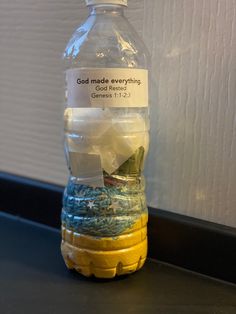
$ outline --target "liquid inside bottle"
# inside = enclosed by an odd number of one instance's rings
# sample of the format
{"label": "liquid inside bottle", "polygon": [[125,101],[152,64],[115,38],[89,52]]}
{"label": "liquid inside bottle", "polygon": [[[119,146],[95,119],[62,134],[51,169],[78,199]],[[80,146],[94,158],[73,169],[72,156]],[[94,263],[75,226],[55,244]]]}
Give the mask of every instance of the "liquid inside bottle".
{"label": "liquid inside bottle", "polygon": [[145,182],[142,173],[149,143],[148,91],[147,54],[146,49],[133,28],[124,16],[123,11],[126,1],[122,0],[108,1],[94,1],[88,1],[90,14],[86,21],[74,33],[66,48],[64,55],[67,85],[66,94],[66,106],[64,114],[64,126],[65,134],[64,145],[70,176],[64,193],[62,215],[62,253],[67,267],[76,270],[86,276],[94,275],[103,278],[111,278],[115,276],[133,272],[141,268],[145,261],[147,253],[147,222],[148,216],[145,195]]}

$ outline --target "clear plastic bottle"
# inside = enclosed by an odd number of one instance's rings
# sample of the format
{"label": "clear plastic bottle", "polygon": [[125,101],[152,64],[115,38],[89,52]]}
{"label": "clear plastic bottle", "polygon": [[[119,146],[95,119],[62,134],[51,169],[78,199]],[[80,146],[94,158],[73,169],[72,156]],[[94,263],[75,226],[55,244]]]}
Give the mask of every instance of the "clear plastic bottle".
{"label": "clear plastic bottle", "polygon": [[86,0],[90,13],[86,21],[75,31],[66,48],[64,55],[64,60],[66,68],[66,106],[64,114],[65,132],[65,153],[70,173],[69,181],[64,193],[62,215],[62,254],[68,268],[76,270],[86,276],[94,275],[101,278],[111,278],[115,276],[133,272],[141,268],[145,261],[147,253],[147,225],[148,215],[144,189],[145,185],[142,173],[144,161],[148,150],[149,139],[148,92],[148,53],[142,41],[124,15],[124,9],[127,4],[126,0]]}

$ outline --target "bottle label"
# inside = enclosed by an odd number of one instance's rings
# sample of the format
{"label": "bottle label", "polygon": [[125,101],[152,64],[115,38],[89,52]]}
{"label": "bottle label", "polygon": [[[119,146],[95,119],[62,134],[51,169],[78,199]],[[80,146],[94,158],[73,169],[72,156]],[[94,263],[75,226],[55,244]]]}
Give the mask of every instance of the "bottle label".
{"label": "bottle label", "polygon": [[144,69],[109,68],[76,68],[74,69],[70,69],[66,71],[67,93],[67,107],[75,108],[78,107],[82,108],[87,107],[148,107],[148,71]]}

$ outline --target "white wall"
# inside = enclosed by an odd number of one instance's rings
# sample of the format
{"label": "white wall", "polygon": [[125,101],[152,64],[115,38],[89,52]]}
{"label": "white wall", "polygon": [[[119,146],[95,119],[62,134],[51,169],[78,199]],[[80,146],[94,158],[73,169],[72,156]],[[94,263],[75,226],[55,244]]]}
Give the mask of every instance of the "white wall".
{"label": "white wall", "polygon": [[[153,57],[153,90],[151,98],[153,127],[151,136],[152,144],[146,169],[149,205],[236,227],[236,15],[236,0],[130,0],[127,14],[138,31],[143,37]],[[67,175],[62,146],[62,117],[63,79],[60,61],[60,55],[72,31],[87,15],[82,0],[0,0],[0,170],[61,184],[65,184]]]}

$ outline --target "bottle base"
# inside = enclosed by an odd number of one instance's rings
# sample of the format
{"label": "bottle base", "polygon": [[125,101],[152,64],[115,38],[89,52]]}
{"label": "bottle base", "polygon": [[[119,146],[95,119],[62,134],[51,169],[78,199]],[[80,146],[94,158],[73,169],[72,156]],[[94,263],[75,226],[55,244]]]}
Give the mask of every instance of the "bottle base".
{"label": "bottle base", "polygon": [[127,251],[126,249],[113,251],[105,251],[101,252],[74,247],[62,240],[61,248],[64,259],[66,266],[70,269],[74,269],[78,272],[87,277],[89,277],[93,275],[98,278],[112,278],[116,276],[122,275],[129,274],[138,270],[144,265],[146,258],[146,254],[147,240],[146,240],[136,246],[131,248]]}
{"label": "bottle base", "polygon": [[[138,270],[144,265],[147,254],[147,228],[145,223],[139,229],[131,230],[129,232],[116,237],[107,237],[101,238],[80,234],[67,229],[62,225],[62,237],[61,250],[67,268],[75,270],[85,276],[89,277],[93,275],[98,278],[112,278],[121,275],[129,274]],[[147,217],[143,217],[142,222],[146,222]]]}

